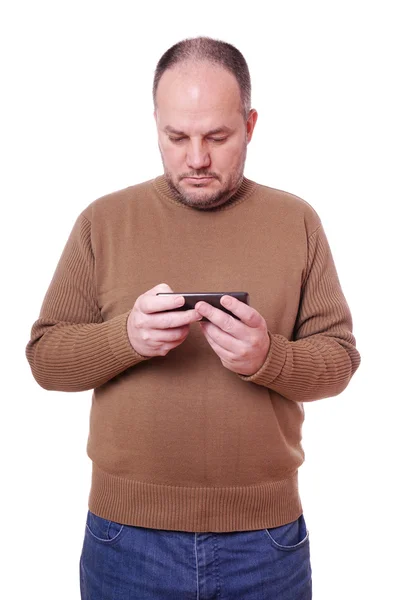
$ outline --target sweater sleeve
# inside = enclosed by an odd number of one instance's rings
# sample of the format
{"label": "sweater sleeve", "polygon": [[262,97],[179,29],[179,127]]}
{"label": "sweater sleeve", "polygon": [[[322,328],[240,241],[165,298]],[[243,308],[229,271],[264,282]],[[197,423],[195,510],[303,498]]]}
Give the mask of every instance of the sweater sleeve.
{"label": "sweater sleeve", "polygon": [[250,376],[238,375],[244,380],[270,388],[288,399],[301,402],[315,400],[336,395],[344,390],[360,363],[360,356],[355,345],[355,339],[352,333],[352,318],[341,288],[328,242],[321,224],[308,239],[308,248],[307,271],[304,279],[298,314],[292,341],[279,334],[270,333],[270,348],[265,362],[257,372]]}
{"label": "sweater sleeve", "polygon": [[119,315],[108,321],[103,321],[96,297],[94,259],[91,243],[91,223],[81,214],[76,221],[58,264],[52,280],[43,302],[39,318],[32,327],[31,338],[26,348],[26,354],[35,380],[45,389],[63,391],[82,391],[98,387],[128,368],[147,359],[135,352],[130,343],[125,326],[129,312]]}

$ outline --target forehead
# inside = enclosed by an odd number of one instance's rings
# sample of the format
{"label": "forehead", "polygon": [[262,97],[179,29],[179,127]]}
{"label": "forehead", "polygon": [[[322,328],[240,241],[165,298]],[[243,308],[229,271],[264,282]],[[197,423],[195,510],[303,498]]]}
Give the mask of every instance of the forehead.
{"label": "forehead", "polygon": [[192,125],[194,121],[203,122],[205,126],[222,125],[233,125],[237,120],[242,118],[242,108],[239,85],[235,77],[229,72],[223,68],[206,63],[184,63],[164,72],[159,82],[156,98],[156,106],[157,116],[163,125],[178,126],[182,128],[185,124]]}

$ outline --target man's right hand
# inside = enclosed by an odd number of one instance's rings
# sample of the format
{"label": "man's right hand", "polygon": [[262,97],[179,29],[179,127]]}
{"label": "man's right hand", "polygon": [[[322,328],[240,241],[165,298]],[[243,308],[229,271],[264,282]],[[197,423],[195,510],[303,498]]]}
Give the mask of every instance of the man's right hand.
{"label": "man's right hand", "polygon": [[129,315],[127,323],[127,331],[130,342],[135,351],[145,357],[165,356],[168,352],[182,343],[189,334],[190,324],[199,320],[203,317],[194,309],[170,312],[175,308],[184,305],[184,297],[178,294],[173,296],[157,296],[157,293],[173,293],[172,289],[167,284],[161,283],[138,297]]}

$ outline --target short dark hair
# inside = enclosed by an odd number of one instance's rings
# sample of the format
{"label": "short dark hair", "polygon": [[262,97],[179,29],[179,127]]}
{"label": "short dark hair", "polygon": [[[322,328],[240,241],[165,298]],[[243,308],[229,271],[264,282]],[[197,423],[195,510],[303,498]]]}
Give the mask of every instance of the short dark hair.
{"label": "short dark hair", "polygon": [[155,72],[153,83],[153,96],[154,106],[156,106],[156,94],[159,82],[163,73],[167,70],[180,63],[191,61],[202,62],[209,62],[215,65],[219,65],[234,75],[239,85],[242,104],[245,118],[246,118],[251,107],[251,84],[250,75],[247,63],[241,52],[231,44],[218,40],[207,37],[195,37],[186,39],[177,43],[171,47],[163,54],[158,63]]}

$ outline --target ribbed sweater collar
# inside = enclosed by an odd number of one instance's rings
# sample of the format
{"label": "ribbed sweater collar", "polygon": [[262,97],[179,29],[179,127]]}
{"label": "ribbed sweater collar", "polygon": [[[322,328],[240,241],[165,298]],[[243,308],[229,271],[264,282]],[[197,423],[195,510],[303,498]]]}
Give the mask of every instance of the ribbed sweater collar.
{"label": "ribbed sweater collar", "polygon": [[[245,177],[244,176],[241,185],[232,197],[225,204],[208,210],[207,212],[228,210],[232,208],[247,199],[255,189],[257,185],[254,181],[250,180]],[[158,194],[159,194],[174,204],[184,209],[194,210],[192,208],[178,201],[174,196],[164,175],[163,175],[153,179],[153,184]]]}

